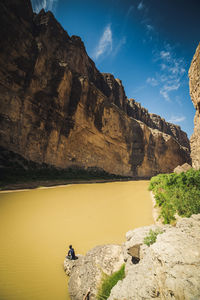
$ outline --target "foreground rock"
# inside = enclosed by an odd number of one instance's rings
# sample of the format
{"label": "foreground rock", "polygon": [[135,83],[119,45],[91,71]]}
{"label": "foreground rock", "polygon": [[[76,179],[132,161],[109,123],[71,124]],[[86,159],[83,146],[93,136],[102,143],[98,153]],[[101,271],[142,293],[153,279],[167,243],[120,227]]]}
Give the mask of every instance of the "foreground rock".
{"label": "foreground rock", "polygon": [[[184,218],[177,223],[176,227],[166,226],[162,227],[163,233],[158,235],[156,243],[147,248],[146,244],[141,246],[141,259],[139,263],[135,265],[129,260],[126,265],[126,278],[118,283],[112,290],[109,300],[156,299],[179,299],[183,300],[196,299],[200,299],[200,233],[200,215],[194,215],[190,218]],[[128,239],[127,244],[129,248],[131,244],[138,243],[138,230],[134,230],[131,235],[129,232]],[[142,229],[141,229],[141,237],[144,233]]]}
{"label": "foreground rock", "polygon": [[[123,262],[126,261],[125,268],[126,277],[113,288],[110,295],[109,300],[131,300],[135,299],[139,300],[148,299],[167,299],[196,300],[200,298],[200,215],[194,215],[190,218],[184,218],[177,222],[175,227],[170,225],[160,226],[155,225],[139,228],[128,232],[126,235],[127,240],[123,247],[110,245],[96,247],[92,250],[84,257],[77,261],[72,269],[69,284],[69,291],[72,299],[81,300],[85,292],[91,287],[92,294],[90,299],[94,299],[102,277],[102,271],[109,274],[119,269]],[[149,247],[144,244],[144,239],[148,234],[150,229],[154,230],[158,230],[162,233],[157,236],[156,242]]]}
{"label": "foreground rock", "polygon": [[101,282],[103,274],[111,275],[113,272],[118,271],[124,262],[123,250],[122,246],[116,245],[107,245],[103,246],[98,246],[93,249],[86,254],[86,256],[79,257],[79,259],[74,261],[69,260],[65,258],[64,264],[64,268],[67,274],[70,275],[69,285],[69,293],[72,300],[82,300],[84,295],[86,295],[87,291],[90,290],[90,300],[96,299],[97,292]]}
{"label": "foreground rock", "polygon": [[51,12],[41,11],[38,15],[34,14],[29,0],[0,1],[0,9],[2,13],[0,37],[1,46],[0,51],[0,101],[1,105],[0,116],[0,162],[1,168],[8,168],[10,158],[16,157],[21,167],[28,168],[30,164],[25,161],[32,162],[37,169],[38,165],[52,166],[63,169],[80,167],[84,169],[95,168],[118,175],[142,177],[148,177],[160,173],[171,172],[176,166],[190,161],[189,148],[189,142],[186,134],[177,126],[167,122],[159,116],[152,114],[132,99],[127,99],[122,83],[119,79],[115,79],[112,74],[101,74],[87,54],[83,43],[79,37],[75,36],[70,37],[57,21]]}
{"label": "foreground rock", "polygon": [[190,67],[189,74],[190,82],[189,80],[190,89],[190,93],[192,101],[196,110],[196,112],[194,120],[194,131],[190,141],[191,143],[191,150],[192,164],[195,169],[199,169],[200,167],[200,43],[197,48]]}
{"label": "foreground rock", "polygon": [[192,168],[192,166],[186,163],[180,166],[178,166],[174,169],[174,173],[177,173],[178,174],[182,172],[186,172]]}

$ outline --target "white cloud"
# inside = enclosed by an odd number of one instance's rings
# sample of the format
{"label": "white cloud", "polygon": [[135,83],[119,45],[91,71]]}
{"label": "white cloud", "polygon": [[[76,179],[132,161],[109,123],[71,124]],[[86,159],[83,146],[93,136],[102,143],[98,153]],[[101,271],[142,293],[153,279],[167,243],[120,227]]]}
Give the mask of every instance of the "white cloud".
{"label": "white cloud", "polygon": [[146,24],[146,27],[148,31],[153,31],[154,29],[154,27],[152,25],[148,24]]}
{"label": "white cloud", "polygon": [[39,13],[42,8],[45,8],[43,9],[48,10],[53,11],[55,8],[55,6],[58,0],[32,0],[32,2],[33,10],[37,13]]}
{"label": "white cloud", "polygon": [[161,51],[160,54],[161,59],[163,59],[167,61],[169,61],[171,58],[171,53],[168,51]]}
{"label": "white cloud", "polygon": [[161,83],[169,81],[168,80],[168,79],[167,75],[163,74],[160,74],[160,81]]}
{"label": "white cloud", "polygon": [[166,70],[167,69],[167,65],[163,63],[160,65],[161,69],[162,70]]}
{"label": "white cloud", "polygon": [[178,123],[182,122],[186,119],[185,116],[174,116],[172,115],[169,121],[171,123]]}
{"label": "white cloud", "polygon": [[176,91],[180,88],[182,80],[182,78],[186,71],[185,68],[185,64],[183,59],[181,58],[177,58],[176,54],[172,48],[169,44],[166,44],[164,48],[164,49],[155,52],[154,63],[160,64],[159,65],[160,69],[161,70],[157,73],[155,78],[160,86],[160,93],[166,101],[171,101],[170,97],[170,93],[174,91]]}
{"label": "white cloud", "polygon": [[113,44],[112,35],[111,24],[108,24],[104,30],[103,34],[102,35],[99,40],[98,44],[95,50],[95,52],[93,56],[97,59],[104,54],[109,54],[112,50],[112,42]]}
{"label": "white cloud", "polygon": [[138,10],[142,10],[144,7],[144,5],[142,1],[138,4],[137,8]]}
{"label": "white cloud", "polygon": [[181,108],[183,106],[183,102],[182,104],[180,96],[175,96],[175,100],[177,104],[178,102],[178,104]]}
{"label": "white cloud", "polygon": [[127,15],[126,13],[126,18],[128,18],[130,14],[131,14],[134,9],[134,7],[135,6],[131,5],[128,10]]}
{"label": "white cloud", "polygon": [[123,45],[126,44],[126,37],[125,36],[123,37],[117,42],[117,46],[115,48],[112,53],[112,56],[116,56],[120,50]]}
{"label": "white cloud", "polygon": [[161,88],[160,93],[165,99],[167,101],[171,101],[169,96],[169,92],[174,91],[179,89],[180,85],[180,83],[172,84],[174,83],[168,82],[168,84],[166,84]]}
{"label": "white cloud", "polygon": [[153,78],[154,77],[150,77],[148,78],[147,78],[146,82],[152,86],[153,86],[153,87],[158,85],[159,84],[157,79]]}

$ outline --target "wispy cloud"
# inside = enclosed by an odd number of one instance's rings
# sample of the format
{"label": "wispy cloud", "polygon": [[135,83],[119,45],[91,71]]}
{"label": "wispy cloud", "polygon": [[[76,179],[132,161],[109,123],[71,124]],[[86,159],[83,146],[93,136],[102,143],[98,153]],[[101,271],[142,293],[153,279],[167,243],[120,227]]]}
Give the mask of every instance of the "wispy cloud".
{"label": "wispy cloud", "polygon": [[165,99],[165,100],[170,102],[171,100],[169,94],[169,92],[178,90],[180,86],[180,83],[174,84],[170,82],[168,82],[160,89],[160,93]]}
{"label": "wispy cloud", "polygon": [[112,53],[112,56],[116,56],[120,50],[123,45],[126,44],[126,37],[125,36],[123,37],[118,41],[116,46]]}
{"label": "wispy cloud", "polygon": [[130,14],[131,14],[134,9],[134,7],[135,6],[131,5],[128,10],[126,16],[126,18],[128,18]]}
{"label": "wispy cloud", "polygon": [[108,24],[105,28],[100,38],[92,56],[93,58],[97,60],[100,58],[104,58],[108,56],[112,58],[114,58],[119,52],[123,46],[125,43],[126,45],[126,36],[122,36],[119,38],[113,37],[113,33],[111,28],[111,24]]}
{"label": "wispy cloud", "polygon": [[172,115],[169,121],[171,123],[179,123],[183,122],[186,118],[185,116],[176,116]]}
{"label": "wispy cloud", "polygon": [[144,5],[142,1],[138,4],[137,9],[140,10],[144,9]]}
{"label": "wispy cloud", "polygon": [[153,86],[159,85],[160,87],[160,93],[165,100],[169,102],[171,101],[171,97],[170,93],[179,89],[181,85],[181,80],[185,72],[185,64],[182,58],[177,58],[173,50],[169,44],[166,44],[164,48],[160,51],[156,51],[154,54],[154,63],[157,63],[160,70],[156,75],[157,76],[151,78],[147,78],[147,83]]}
{"label": "wispy cloud", "polygon": [[166,45],[167,49],[160,51],[160,53],[158,56],[158,61],[159,61],[162,74],[162,81],[163,85],[161,89],[160,88],[160,93],[164,98],[165,100],[170,101],[170,92],[175,91],[177,91],[181,85],[181,79],[183,75],[185,72],[184,63],[183,59],[179,58],[176,58],[176,57],[171,48],[170,45]]}
{"label": "wispy cloud", "polygon": [[147,31],[153,31],[154,29],[155,28],[151,25],[149,24],[146,24]]}
{"label": "wispy cloud", "polygon": [[112,42],[113,44],[112,35],[111,24],[108,24],[104,30],[103,34],[102,35],[99,40],[98,44],[95,50],[95,52],[93,56],[97,59],[104,54],[109,54],[112,50]]}
{"label": "wispy cloud", "polygon": [[150,77],[148,78],[147,78],[146,82],[152,86],[153,86],[153,87],[158,85],[159,84],[157,79],[153,78],[155,77]]}
{"label": "wispy cloud", "polygon": [[37,14],[43,7],[46,11],[47,10],[53,11],[55,9],[56,5],[56,4],[58,0],[31,0],[32,2],[33,9]]}
{"label": "wispy cloud", "polygon": [[160,51],[160,59],[162,59],[166,61],[170,61],[171,57],[171,53],[169,51],[165,51],[164,50]]}

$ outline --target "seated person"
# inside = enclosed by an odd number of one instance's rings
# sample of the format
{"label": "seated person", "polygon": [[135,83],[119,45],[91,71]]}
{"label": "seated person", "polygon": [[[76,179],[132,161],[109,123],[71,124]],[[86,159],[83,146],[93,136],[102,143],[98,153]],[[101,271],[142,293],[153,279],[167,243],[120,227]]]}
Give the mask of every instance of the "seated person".
{"label": "seated person", "polygon": [[75,260],[79,258],[76,256],[75,257],[75,252],[73,248],[72,249],[72,245],[70,245],[69,248],[68,254],[67,258],[71,260]]}

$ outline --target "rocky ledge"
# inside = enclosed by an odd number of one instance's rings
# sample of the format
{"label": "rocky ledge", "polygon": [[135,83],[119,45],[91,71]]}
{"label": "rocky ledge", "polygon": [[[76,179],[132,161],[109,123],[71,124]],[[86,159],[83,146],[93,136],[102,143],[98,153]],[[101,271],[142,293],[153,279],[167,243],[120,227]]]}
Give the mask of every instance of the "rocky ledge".
{"label": "rocky ledge", "polygon": [[[103,272],[109,275],[118,270],[125,261],[125,278],[121,280],[114,286],[108,299],[111,300],[169,299],[194,300],[200,299],[200,214],[179,220],[175,226],[166,225],[162,226],[153,225],[140,228],[130,231],[126,235],[126,241],[122,246],[112,245],[98,246],[76,261],[72,262],[66,259],[64,263],[64,267],[70,277],[69,284],[69,292],[72,300],[82,300],[89,288],[91,291],[89,300],[96,299],[98,287],[100,286]],[[159,229],[161,233],[157,237],[156,242],[149,247],[144,244],[144,239],[148,234],[150,229],[155,230]]]}
{"label": "rocky ledge", "polygon": [[103,274],[111,275],[114,272],[118,271],[118,270],[124,262],[123,247],[119,245],[106,245],[102,246],[98,246],[91,250],[84,256],[77,256],[80,258],[77,260],[70,260],[66,258],[64,262],[64,269],[67,275],[70,275],[70,279],[68,285],[71,299],[83,299],[83,297],[87,292],[90,288],[90,299],[96,299],[96,297],[98,290]]}

